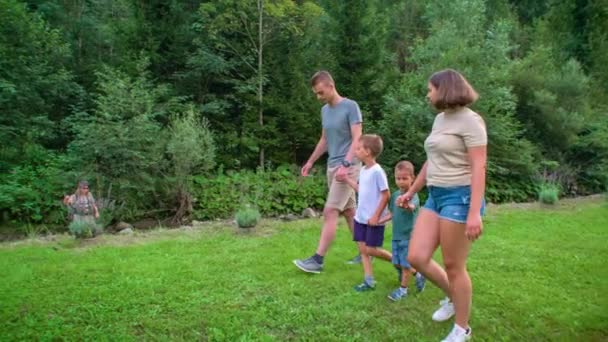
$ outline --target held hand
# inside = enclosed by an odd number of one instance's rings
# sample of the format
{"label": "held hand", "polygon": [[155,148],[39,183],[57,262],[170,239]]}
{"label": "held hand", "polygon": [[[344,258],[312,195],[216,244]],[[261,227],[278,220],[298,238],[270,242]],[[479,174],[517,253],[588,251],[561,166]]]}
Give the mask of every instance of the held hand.
{"label": "held hand", "polygon": [[471,241],[475,241],[482,234],[483,226],[480,213],[474,214],[469,214],[467,218],[465,232],[466,237]]}
{"label": "held hand", "polygon": [[99,219],[99,213],[97,212],[96,211],[94,215],[95,219]]}
{"label": "held hand", "polygon": [[409,202],[413,196],[408,192],[406,192],[406,193],[400,196],[396,199],[396,204],[400,207],[406,209],[410,208],[410,204]]}
{"label": "held hand", "polygon": [[342,166],[340,166],[336,172],[335,177],[336,180],[342,182],[344,182],[348,176],[348,169]]}
{"label": "held hand", "polygon": [[368,225],[371,226],[378,226],[379,224],[379,218],[375,215],[368,220]]}
{"label": "held hand", "polygon": [[309,172],[313,165],[312,163],[308,162],[307,161],[301,169],[301,176],[305,177],[308,176]]}

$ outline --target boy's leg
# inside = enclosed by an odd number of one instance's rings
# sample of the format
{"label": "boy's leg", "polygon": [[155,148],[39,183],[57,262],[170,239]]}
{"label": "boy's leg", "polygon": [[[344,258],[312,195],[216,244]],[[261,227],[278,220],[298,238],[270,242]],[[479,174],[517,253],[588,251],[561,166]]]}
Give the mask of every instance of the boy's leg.
{"label": "boy's leg", "polygon": [[359,250],[364,271],[364,280],[361,284],[357,285],[354,289],[359,292],[370,290],[375,288],[375,282],[373,276],[373,270],[370,256],[367,252],[369,248],[368,247],[366,241],[368,237],[370,230],[369,226],[355,222],[354,235],[354,239],[357,243]]}
{"label": "boy's leg", "polygon": [[390,262],[392,261],[392,255],[389,251],[385,250],[380,247],[368,247],[367,249],[367,253],[368,255],[377,257]]}
{"label": "boy's leg", "polygon": [[407,289],[412,275],[413,274],[412,269],[410,269],[406,267],[402,267],[402,272],[401,287]]}
{"label": "boy's leg", "polygon": [[392,254],[386,250],[382,249],[384,238],[384,234],[385,226],[368,226],[368,235],[366,236],[367,254],[377,257],[390,262],[392,261]]}

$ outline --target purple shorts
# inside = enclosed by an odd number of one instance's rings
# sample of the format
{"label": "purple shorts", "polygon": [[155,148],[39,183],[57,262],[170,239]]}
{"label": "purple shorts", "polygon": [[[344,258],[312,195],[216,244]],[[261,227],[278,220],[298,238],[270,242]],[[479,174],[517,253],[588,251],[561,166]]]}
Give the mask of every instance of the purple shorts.
{"label": "purple shorts", "polygon": [[366,246],[373,247],[382,247],[383,245],[385,225],[375,226],[368,226],[370,225],[360,223],[355,220],[354,225],[354,235],[353,240],[357,242],[365,242]]}

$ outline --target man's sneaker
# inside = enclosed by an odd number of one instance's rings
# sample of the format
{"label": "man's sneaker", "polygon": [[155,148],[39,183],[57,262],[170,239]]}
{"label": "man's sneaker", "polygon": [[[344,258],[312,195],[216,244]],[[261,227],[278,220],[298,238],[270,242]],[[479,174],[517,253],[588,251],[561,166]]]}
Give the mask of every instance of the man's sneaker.
{"label": "man's sneaker", "polygon": [[438,310],[433,313],[432,319],[437,322],[442,322],[447,320],[451,318],[455,313],[454,307],[453,303],[448,299],[450,298],[444,298],[446,299],[440,301],[441,306]]}
{"label": "man's sneaker", "polygon": [[346,262],[346,264],[352,265],[357,264],[361,264],[362,261],[360,253],[354,257]]}
{"label": "man's sneaker", "polygon": [[400,287],[399,287],[390,294],[388,296],[389,299],[393,301],[397,301],[401,299],[406,297],[408,293],[407,290]]}
{"label": "man's sneaker", "polygon": [[465,329],[464,329],[459,326],[455,324],[453,329],[452,330],[449,335],[447,335],[445,339],[442,340],[442,342],[462,342],[470,340],[472,336],[472,332],[471,328]]}
{"label": "man's sneaker", "polygon": [[293,260],[293,263],[301,270],[308,273],[313,273],[317,274],[321,272],[323,268],[323,264],[320,264],[315,261],[313,257],[310,257],[310,258],[302,260]]}
{"label": "man's sneaker", "polygon": [[363,292],[376,289],[375,288],[375,284],[369,285],[365,280],[364,282],[354,287],[355,291],[359,292]]}
{"label": "man's sneaker", "polygon": [[418,292],[422,292],[425,288],[426,280],[424,276],[420,273],[418,271],[415,276],[415,284],[418,291]]}

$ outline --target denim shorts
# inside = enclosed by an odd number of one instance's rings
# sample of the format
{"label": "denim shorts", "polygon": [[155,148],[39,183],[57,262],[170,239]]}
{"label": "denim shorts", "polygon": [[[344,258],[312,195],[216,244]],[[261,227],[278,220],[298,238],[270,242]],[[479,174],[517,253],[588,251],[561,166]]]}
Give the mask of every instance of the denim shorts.
{"label": "denim shorts", "polygon": [[403,268],[410,269],[411,267],[407,260],[408,253],[409,247],[409,240],[392,240],[392,264],[401,266]]}
{"label": "denim shorts", "polygon": [[[467,218],[470,205],[471,190],[470,186],[466,186],[446,187],[428,186],[428,198],[423,208],[433,211],[442,219],[444,219],[459,223],[466,223]],[[480,213],[480,214],[484,216],[485,208],[485,201],[483,198]]]}
{"label": "denim shorts", "polygon": [[384,225],[376,226],[368,226],[370,225],[360,223],[355,220],[354,225],[354,229],[353,240],[356,242],[364,242],[366,246],[371,247],[381,247],[383,246],[385,226]]}

